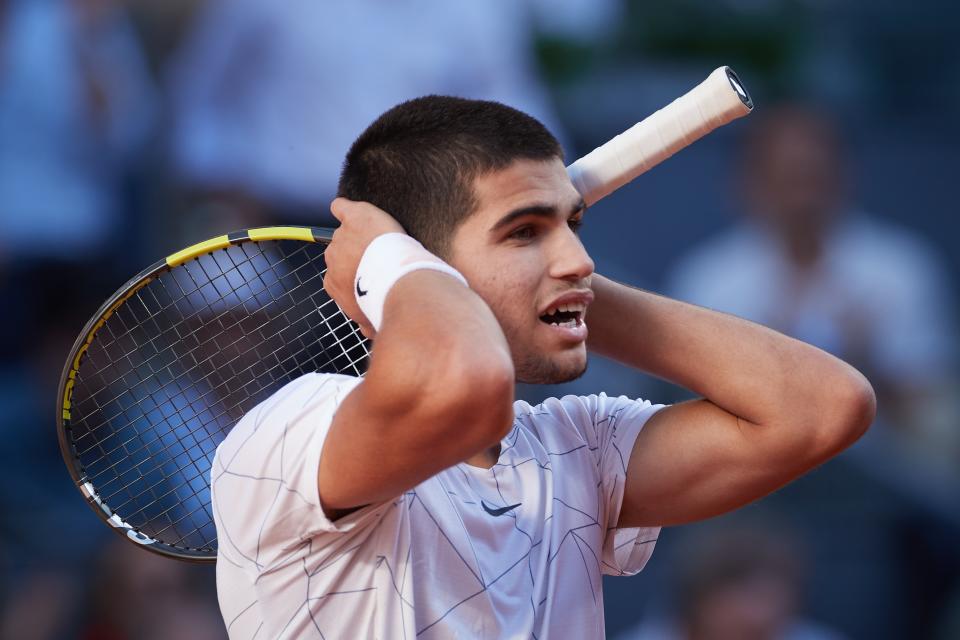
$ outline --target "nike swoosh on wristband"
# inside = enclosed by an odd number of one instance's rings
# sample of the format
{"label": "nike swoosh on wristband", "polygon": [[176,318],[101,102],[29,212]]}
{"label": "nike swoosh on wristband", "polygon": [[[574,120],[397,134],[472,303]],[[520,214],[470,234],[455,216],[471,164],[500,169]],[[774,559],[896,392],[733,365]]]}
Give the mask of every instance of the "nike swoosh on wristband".
{"label": "nike swoosh on wristband", "polygon": [[494,509],[488,506],[485,502],[481,500],[481,505],[484,510],[489,514],[493,516],[501,516],[517,507],[521,506],[522,503],[518,503],[513,505],[508,506]]}
{"label": "nike swoosh on wristband", "polygon": [[356,282],[356,292],[358,296],[363,296],[367,295],[368,291],[361,290],[359,283],[359,277]]}

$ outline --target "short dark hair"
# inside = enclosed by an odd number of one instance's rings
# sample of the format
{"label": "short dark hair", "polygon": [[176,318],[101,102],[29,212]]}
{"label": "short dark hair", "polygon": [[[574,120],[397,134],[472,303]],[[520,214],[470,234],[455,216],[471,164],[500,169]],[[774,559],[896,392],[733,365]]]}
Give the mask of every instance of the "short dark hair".
{"label": "short dark hair", "polygon": [[394,215],[407,232],[441,257],[448,253],[450,241],[459,224],[473,212],[477,205],[473,184],[475,178],[488,172],[504,169],[517,159],[546,160],[564,157],[559,142],[539,121],[520,111],[496,102],[431,95],[404,102],[385,112],[358,137],[347,154],[338,184],[338,196],[367,201]]}

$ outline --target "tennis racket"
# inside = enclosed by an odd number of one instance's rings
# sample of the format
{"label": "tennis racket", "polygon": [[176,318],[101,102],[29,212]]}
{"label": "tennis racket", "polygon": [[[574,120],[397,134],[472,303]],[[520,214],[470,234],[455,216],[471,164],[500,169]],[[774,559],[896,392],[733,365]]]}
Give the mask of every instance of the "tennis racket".
{"label": "tennis racket", "polygon": [[[57,421],[60,449],[74,481],[92,509],[119,534],[150,551],[184,560],[211,561],[216,559],[216,532],[211,509],[209,476],[215,449],[243,415],[291,380],[309,372],[340,373],[362,377],[370,354],[369,343],[323,290],[324,250],[332,235],[331,228],[271,227],[235,232],[193,245],[145,269],[117,291],[85,326],[71,350],[59,385]],[[718,126],[748,112],[752,104],[732,70],[720,68],[697,88],[570,166],[571,179],[590,205]]]}
{"label": "tennis racket", "polygon": [[744,86],[733,70],[728,67],[719,67],[710,74],[707,79],[690,91],[570,165],[568,171],[572,182],[589,206],[717,128],[751,112],[754,104]]}

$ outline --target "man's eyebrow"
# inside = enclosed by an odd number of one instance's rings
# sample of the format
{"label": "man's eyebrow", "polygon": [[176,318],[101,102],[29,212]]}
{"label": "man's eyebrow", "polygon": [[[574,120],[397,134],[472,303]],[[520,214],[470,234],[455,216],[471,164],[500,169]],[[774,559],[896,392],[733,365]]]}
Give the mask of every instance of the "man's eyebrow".
{"label": "man's eyebrow", "polygon": [[[513,223],[517,219],[529,216],[550,218],[556,216],[557,210],[553,205],[543,204],[534,204],[511,211],[501,218],[491,227],[490,232],[494,233]],[[586,210],[586,205],[582,197],[571,208],[570,215],[574,215]]]}

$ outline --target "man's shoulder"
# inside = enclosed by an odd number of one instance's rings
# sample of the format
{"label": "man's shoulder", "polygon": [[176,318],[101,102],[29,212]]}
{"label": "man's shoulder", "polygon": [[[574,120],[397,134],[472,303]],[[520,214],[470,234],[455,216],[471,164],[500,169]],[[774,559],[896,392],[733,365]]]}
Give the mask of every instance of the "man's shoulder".
{"label": "man's shoulder", "polygon": [[645,419],[662,406],[654,404],[647,400],[637,399],[622,395],[609,397],[604,391],[595,394],[583,395],[565,395],[561,397],[550,397],[535,405],[522,400],[515,401],[514,406],[517,426],[532,432],[539,439],[550,438],[554,439],[564,433],[575,434],[579,438],[593,439],[598,429],[604,429],[624,416],[641,416]]}
{"label": "man's shoulder", "polygon": [[[340,403],[352,388],[361,382],[362,378],[337,374],[331,374],[311,372],[292,380],[255,406],[244,415],[227,435],[217,448],[216,456],[222,456],[237,449],[240,445],[264,430],[271,431],[282,429],[306,414],[315,415],[318,420],[332,417]],[[262,433],[265,438],[273,440],[273,436],[268,433]]]}
{"label": "man's shoulder", "polygon": [[603,391],[591,394],[568,394],[561,396],[551,396],[536,404],[521,399],[514,402],[514,409],[516,417],[529,416],[578,417],[592,419],[599,413],[614,410],[622,406],[629,405],[652,406],[650,401],[638,398],[633,398],[623,395],[609,395]]}

